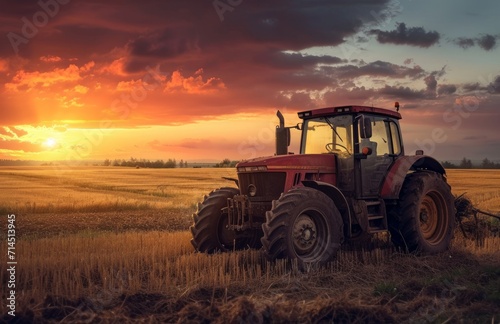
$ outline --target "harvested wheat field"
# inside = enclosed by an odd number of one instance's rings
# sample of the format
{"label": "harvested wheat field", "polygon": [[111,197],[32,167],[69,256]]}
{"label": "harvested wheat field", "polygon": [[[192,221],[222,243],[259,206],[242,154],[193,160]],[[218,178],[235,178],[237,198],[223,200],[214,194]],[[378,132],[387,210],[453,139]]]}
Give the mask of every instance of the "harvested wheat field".
{"label": "harvested wheat field", "polygon": [[[338,323],[500,323],[500,250],[499,221],[490,219],[479,219],[480,232],[471,232],[473,220],[466,220],[463,233],[458,226],[451,250],[440,255],[424,256],[408,255],[395,250],[386,235],[379,235],[369,247],[342,250],[335,261],[323,268],[298,271],[296,264],[285,261],[270,263],[263,259],[258,251],[251,250],[211,255],[195,253],[190,243],[191,216],[203,195],[218,187],[235,185],[220,177],[236,177],[233,169],[138,169],[111,167],[95,167],[77,168],[64,172],[48,167],[2,167],[0,173],[1,254],[7,255],[8,245],[5,234],[8,222],[7,215],[15,214],[16,242],[16,320],[42,322],[152,322],[197,323],[201,322],[232,323],[292,322],[299,323],[333,322]],[[500,213],[500,172],[483,170],[450,170],[447,177],[455,195],[466,193],[479,209]],[[3,256],[0,271],[2,286],[1,320],[12,320],[7,306],[9,274]]]}

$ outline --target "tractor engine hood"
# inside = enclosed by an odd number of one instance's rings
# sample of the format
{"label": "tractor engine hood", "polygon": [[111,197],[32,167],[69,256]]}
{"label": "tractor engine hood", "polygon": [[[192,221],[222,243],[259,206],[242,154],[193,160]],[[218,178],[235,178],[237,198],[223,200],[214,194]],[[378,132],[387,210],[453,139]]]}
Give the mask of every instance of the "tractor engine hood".
{"label": "tractor engine hood", "polygon": [[302,154],[300,155],[285,155],[262,157],[243,161],[237,164],[237,171],[241,172],[286,171],[294,170],[301,171],[309,171],[317,173],[336,173],[336,156],[333,154]]}

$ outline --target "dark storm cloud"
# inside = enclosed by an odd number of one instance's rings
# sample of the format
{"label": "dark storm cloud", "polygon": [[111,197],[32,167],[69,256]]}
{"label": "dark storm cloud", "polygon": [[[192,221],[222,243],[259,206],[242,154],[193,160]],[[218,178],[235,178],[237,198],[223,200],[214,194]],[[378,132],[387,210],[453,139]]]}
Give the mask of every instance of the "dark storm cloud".
{"label": "dark storm cloud", "polygon": [[405,23],[398,23],[395,30],[389,31],[384,31],[377,29],[371,30],[370,33],[377,36],[377,41],[384,44],[389,43],[399,45],[407,45],[420,47],[427,48],[437,43],[440,38],[440,34],[436,31],[427,31],[422,27],[413,27],[407,28]]}

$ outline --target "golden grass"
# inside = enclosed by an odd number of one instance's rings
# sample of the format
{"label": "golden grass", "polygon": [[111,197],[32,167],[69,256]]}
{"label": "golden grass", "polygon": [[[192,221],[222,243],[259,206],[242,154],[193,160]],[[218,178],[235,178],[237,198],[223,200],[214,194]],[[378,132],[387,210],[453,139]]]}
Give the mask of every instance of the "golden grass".
{"label": "golden grass", "polygon": [[[262,295],[270,298],[278,294],[292,294],[289,298],[310,298],[323,294],[333,296],[350,292],[357,297],[373,301],[374,296],[392,294],[390,290],[404,285],[409,278],[404,273],[400,276],[395,276],[393,267],[411,268],[410,262],[420,267],[410,270],[419,274],[424,281],[447,274],[446,263],[461,264],[463,255],[473,255],[488,258],[488,262],[500,263],[500,237],[485,238],[485,244],[480,247],[467,240],[460,239],[451,251],[439,257],[415,257],[401,254],[389,248],[379,248],[357,251],[341,251],[336,260],[326,267],[312,270],[308,273],[299,272],[295,264],[282,260],[272,264],[263,260],[259,252],[251,250],[211,255],[195,253],[189,242],[190,232],[131,232],[105,235],[73,235],[20,241],[17,246],[17,256],[19,263],[17,274],[18,305],[23,308],[37,309],[47,296],[63,296],[71,301],[87,295],[88,302],[100,309],[114,306],[122,295],[131,296],[143,293],[182,297],[206,288]],[[1,267],[0,278],[6,278],[6,269]],[[1,250],[5,251],[7,245],[4,240],[0,245]],[[443,263],[443,269],[437,269],[437,263]],[[300,292],[299,296],[293,297],[293,291]],[[0,311],[6,312],[5,306],[1,304]]]}
{"label": "golden grass", "polygon": [[[495,304],[500,301],[500,270],[500,237],[488,237],[480,244],[457,234],[450,252],[436,256],[418,257],[405,255],[393,250],[389,244],[377,244],[370,250],[343,250],[329,266],[304,273],[299,272],[296,265],[287,261],[267,263],[258,251],[245,251],[211,255],[195,253],[189,241],[191,237],[187,229],[194,206],[201,196],[218,187],[232,184],[219,178],[223,176],[234,176],[234,170],[206,169],[157,170],[108,168],[76,169],[73,174],[58,175],[48,168],[21,168],[1,169],[3,199],[1,207],[8,209],[31,202],[41,206],[54,205],[53,209],[13,209],[8,211],[19,213],[17,221],[19,237],[16,247],[17,267],[17,300],[19,313],[36,318],[78,321],[121,319],[127,321],[135,316],[150,321],[219,320],[228,322],[248,319],[263,321],[271,319],[312,321],[311,318],[340,321],[345,316],[353,321],[441,322],[463,318],[491,321],[491,316],[500,316]],[[465,193],[482,208],[498,211],[498,188],[494,186],[500,173],[480,172],[467,176],[470,171],[452,170],[447,173],[455,194]],[[105,201],[107,195],[116,195],[115,199],[129,199],[131,204],[151,203],[145,210],[126,209],[111,213],[96,202]],[[57,191],[64,195],[64,201],[75,205],[74,210],[59,209]],[[6,269],[2,266],[0,270],[2,281],[2,296],[6,295]],[[7,251],[6,242],[3,238],[0,242],[0,251]],[[163,182],[162,196],[153,194]],[[30,186],[39,186],[32,196],[28,195]],[[0,315],[7,311],[4,302],[0,306]],[[86,211],[85,204],[96,207],[95,211]],[[94,201],[83,202],[92,194]],[[476,310],[478,302],[483,310]]]}
{"label": "golden grass", "polygon": [[234,186],[233,182],[221,179],[224,176],[235,177],[235,169],[142,169],[111,167],[87,167],[73,168],[63,172],[50,167],[1,167],[0,172],[1,183],[0,190],[4,195],[0,205],[0,212],[5,213],[15,211],[19,213],[61,213],[84,212],[101,212],[121,210],[135,210],[177,208],[189,209],[194,207],[199,197],[218,187],[225,186]]}
{"label": "golden grass", "polygon": [[495,212],[500,212],[500,170],[454,170],[447,170],[448,181],[452,188],[452,192],[456,195],[459,195],[465,193],[473,202],[478,208],[488,210]]}

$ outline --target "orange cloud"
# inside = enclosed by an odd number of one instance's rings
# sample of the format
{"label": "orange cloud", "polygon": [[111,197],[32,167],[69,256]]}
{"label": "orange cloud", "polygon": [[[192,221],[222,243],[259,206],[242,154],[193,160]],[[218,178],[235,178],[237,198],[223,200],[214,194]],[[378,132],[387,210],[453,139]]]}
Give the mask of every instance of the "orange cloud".
{"label": "orange cloud", "polygon": [[117,84],[116,91],[130,92],[134,90],[135,89],[145,88],[145,84],[144,84],[143,80],[139,79],[140,80],[122,81]]}
{"label": "orange cloud", "polygon": [[219,78],[212,77],[205,81],[203,79],[203,69],[199,69],[195,74],[195,76],[187,77],[183,77],[180,71],[176,71],[172,73],[171,80],[167,82],[164,91],[167,92],[184,92],[192,94],[202,94],[211,93],[226,89],[224,82]]}
{"label": "orange cloud", "polygon": [[82,85],[78,85],[73,88],[73,91],[80,94],[84,94],[88,93],[89,89],[88,87]]}
{"label": "orange cloud", "polygon": [[62,61],[62,58],[58,56],[46,55],[48,56],[41,56],[40,59],[41,61],[46,62],[58,62]]}
{"label": "orange cloud", "polygon": [[120,58],[115,60],[110,64],[102,68],[99,72],[104,73],[109,73],[113,75],[122,76],[128,75],[124,72],[125,68],[124,70],[125,59],[124,58]]}
{"label": "orange cloud", "polygon": [[49,72],[41,72],[37,71],[31,72],[27,72],[23,70],[18,71],[10,83],[6,83],[5,86],[6,90],[16,92],[22,90],[30,91],[30,90],[39,86],[44,87],[48,87],[58,83],[79,81],[82,77],[81,74],[89,71],[94,67],[95,63],[92,61],[80,67],[73,64],[69,65],[66,69],[57,68]]}

